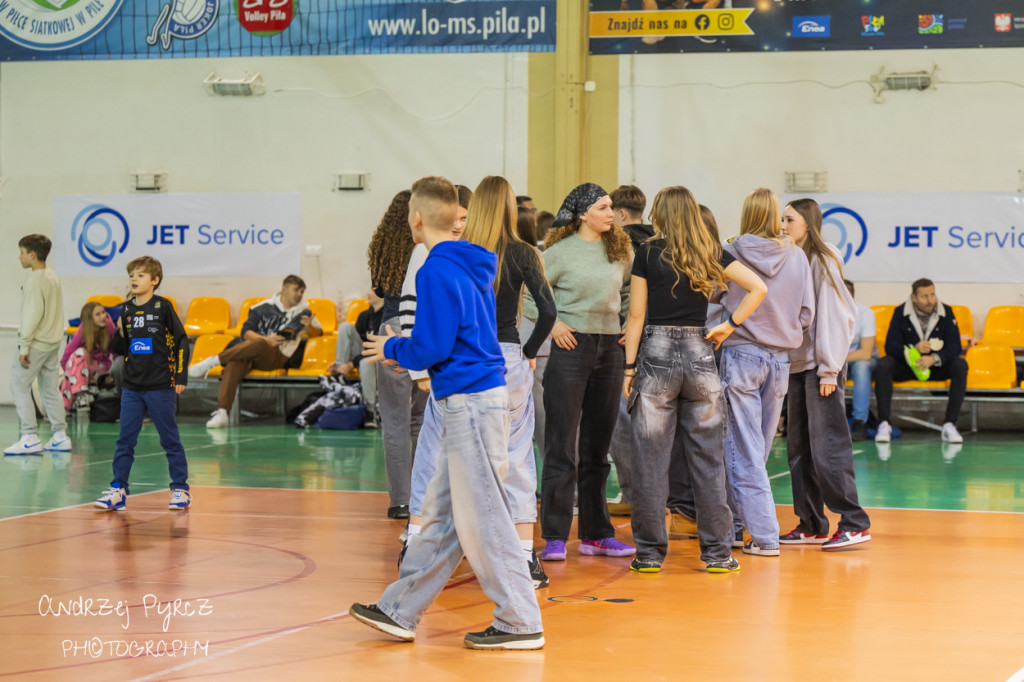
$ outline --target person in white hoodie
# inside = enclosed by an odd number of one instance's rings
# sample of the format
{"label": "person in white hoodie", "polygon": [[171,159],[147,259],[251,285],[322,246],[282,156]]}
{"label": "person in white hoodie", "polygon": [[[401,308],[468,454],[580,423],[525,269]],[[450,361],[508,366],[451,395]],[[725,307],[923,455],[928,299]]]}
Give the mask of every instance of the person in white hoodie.
{"label": "person in white hoodie", "polygon": [[[724,341],[720,372],[729,407],[725,445],[727,472],[734,505],[734,528],[737,544],[741,544],[743,526],[753,537],[743,548],[743,553],[760,556],[779,556],[779,528],[766,465],[788,387],[790,371],[789,351],[799,347],[814,317],[814,302],[810,269],[806,257],[787,237],[780,235],[780,212],[778,198],[770,189],[754,190],[746,199],[742,210],[740,236],[724,246],[725,250],[758,275],[767,286],[767,294],[759,307]],[[731,282],[723,302],[727,311],[736,311],[746,291]]]}
{"label": "person in white hoodie", "polygon": [[[801,521],[796,528],[779,539],[782,544],[821,544],[823,550],[835,550],[870,541],[870,519],[859,503],[854,472],[851,434],[847,425],[844,391],[846,378],[846,357],[852,340],[856,317],[856,304],[843,283],[842,260],[838,250],[821,238],[822,212],[813,199],[799,199],[788,204],[783,215],[783,231],[807,254],[813,279],[816,315],[799,348],[790,353],[787,442],[787,454],[794,500],[794,510]],[[836,533],[828,537],[829,522],[824,513],[825,505],[841,516]]]}
{"label": "person in white hoodie", "polygon": [[[50,451],[71,451],[72,443],[66,432],[65,411],[59,388],[58,362],[60,346],[64,330],[62,289],[57,275],[45,265],[52,245],[51,240],[44,235],[34,234],[19,239],[19,261],[22,267],[33,271],[21,287],[21,308],[18,335],[18,354],[12,366],[10,386],[19,419],[21,438],[3,451],[7,455],[21,455],[40,454],[44,449]],[[52,432],[52,438],[44,444],[37,434],[36,410],[31,394],[31,387],[37,376],[41,397]]]}

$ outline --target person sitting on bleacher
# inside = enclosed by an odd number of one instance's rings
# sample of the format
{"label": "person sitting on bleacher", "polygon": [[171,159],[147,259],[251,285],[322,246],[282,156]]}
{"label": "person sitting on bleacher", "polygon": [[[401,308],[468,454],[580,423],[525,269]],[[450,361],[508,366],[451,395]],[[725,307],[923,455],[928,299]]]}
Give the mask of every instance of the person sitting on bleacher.
{"label": "person sitting on bleacher", "polygon": [[961,354],[961,340],[959,328],[951,309],[937,300],[934,283],[923,277],[912,284],[912,294],[904,305],[896,307],[886,336],[885,347],[886,356],[880,359],[873,374],[875,385],[879,424],[875,438],[876,442],[888,443],[891,439],[890,412],[894,381],[907,381],[919,378],[905,357],[905,349],[912,349],[921,355],[915,364],[918,372],[929,371],[928,380],[950,380],[949,395],[942,432],[942,441],[952,443],[963,443],[963,438],[955,427],[966,392],[968,364]]}
{"label": "person sitting on bleacher", "polygon": [[233,404],[238,386],[250,369],[266,371],[295,368],[301,366],[306,337],[321,335],[322,329],[303,298],[306,286],[298,275],[290,275],[284,279],[281,291],[271,298],[252,306],[247,319],[242,326],[240,338],[235,339],[220,353],[195,364],[189,370],[189,377],[202,377],[219,364],[224,366],[216,409],[207,423],[207,428],[221,428],[229,426],[228,414]]}
{"label": "person sitting on bleacher", "polygon": [[341,324],[338,329],[336,360],[328,369],[330,374],[341,375],[347,374],[358,366],[363,402],[367,410],[366,425],[373,428],[377,427],[376,414],[376,401],[377,397],[376,382],[376,366],[370,363],[362,356],[363,342],[367,340],[368,333],[377,333],[382,321],[384,300],[371,290],[367,295],[370,307],[359,314],[354,325],[347,322]]}

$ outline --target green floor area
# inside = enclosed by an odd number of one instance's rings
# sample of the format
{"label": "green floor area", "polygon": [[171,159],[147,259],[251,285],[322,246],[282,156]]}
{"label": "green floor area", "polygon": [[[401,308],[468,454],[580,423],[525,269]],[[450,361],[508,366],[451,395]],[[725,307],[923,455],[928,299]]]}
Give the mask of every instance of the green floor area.
{"label": "green floor area", "polygon": [[[386,488],[382,440],[379,431],[304,431],[278,423],[262,422],[231,429],[208,431],[201,420],[188,418],[179,422],[182,440],[188,454],[191,485],[385,492]],[[1024,512],[1024,448],[1017,433],[967,434],[961,447],[942,444],[935,432],[911,432],[882,451],[872,442],[855,444],[855,466],[861,504],[875,507]],[[108,486],[118,426],[78,420],[68,424],[74,446],[71,453],[46,453],[41,456],[5,456],[0,466],[0,518],[20,515],[89,502]],[[154,427],[147,423],[140,435],[130,489],[136,494],[168,487],[167,464]],[[777,504],[792,502],[784,442],[777,439],[767,466]],[[0,408],[0,440],[6,445],[18,440],[17,417],[10,407]],[[607,488],[610,498],[619,493],[614,473]],[[45,438],[50,432],[44,423],[39,431]]]}

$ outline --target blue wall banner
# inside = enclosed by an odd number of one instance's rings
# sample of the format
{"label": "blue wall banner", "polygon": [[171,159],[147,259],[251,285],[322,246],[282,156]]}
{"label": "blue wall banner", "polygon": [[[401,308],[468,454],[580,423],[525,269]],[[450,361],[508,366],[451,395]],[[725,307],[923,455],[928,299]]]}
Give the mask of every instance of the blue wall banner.
{"label": "blue wall banner", "polygon": [[145,59],[152,58],[273,56],[408,53],[554,51],[555,43],[556,0],[419,0],[0,0],[0,61]]}
{"label": "blue wall banner", "polygon": [[[844,275],[853,282],[911,282],[922,277],[944,282],[995,283],[1024,283],[1024,193],[951,193],[828,193],[811,195],[820,205],[823,213],[822,232],[826,241],[838,247],[845,261]],[[781,195],[782,204],[801,197],[797,195]]]}
{"label": "blue wall banner", "polygon": [[125,194],[100,196],[60,195],[54,198],[53,265],[62,276],[79,277],[102,276],[126,276],[126,264],[140,255],[149,255],[161,261],[165,271],[176,276],[250,276],[255,274],[299,272],[301,262],[300,196],[298,192],[282,193],[209,193]]}
{"label": "blue wall banner", "polygon": [[774,51],[794,51],[1024,47],[1024,1],[1018,0],[826,0],[660,0],[590,0],[590,53],[595,54]]}

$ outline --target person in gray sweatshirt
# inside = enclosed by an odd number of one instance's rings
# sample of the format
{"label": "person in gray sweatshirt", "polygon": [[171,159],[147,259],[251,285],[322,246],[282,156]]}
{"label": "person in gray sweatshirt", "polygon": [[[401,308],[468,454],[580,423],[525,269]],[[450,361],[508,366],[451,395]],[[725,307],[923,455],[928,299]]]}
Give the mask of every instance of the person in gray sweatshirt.
{"label": "person in gray sweatshirt", "polygon": [[[740,236],[724,246],[725,250],[757,274],[767,286],[768,293],[758,309],[724,341],[720,372],[729,407],[725,445],[727,471],[734,504],[734,530],[740,540],[742,526],[751,534],[752,540],[742,547],[745,554],[765,556],[779,556],[779,528],[766,465],[789,382],[790,368],[789,351],[799,348],[814,316],[814,302],[810,269],[806,257],[788,238],[780,235],[780,210],[777,196],[768,189],[757,189],[746,198],[742,211]],[[735,311],[746,292],[731,283],[723,302],[727,310]]]}
{"label": "person in gray sweatshirt", "polygon": [[[842,259],[837,249],[821,238],[822,212],[813,199],[799,199],[788,204],[783,215],[783,231],[808,255],[813,279],[816,314],[812,326],[805,331],[802,345],[791,353],[788,406],[787,454],[794,500],[794,510],[800,521],[796,528],[779,539],[782,544],[821,544],[823,550],[835,550],[870,541],[870,519],[859,503],[853,466],[852,438],[847,424],[844,392],[847,372],[846,359],[856,319],[856,305],[843,283]],[[825,506],[841,516],[836,533],[829,538],[829,522],[824,513]]]}

